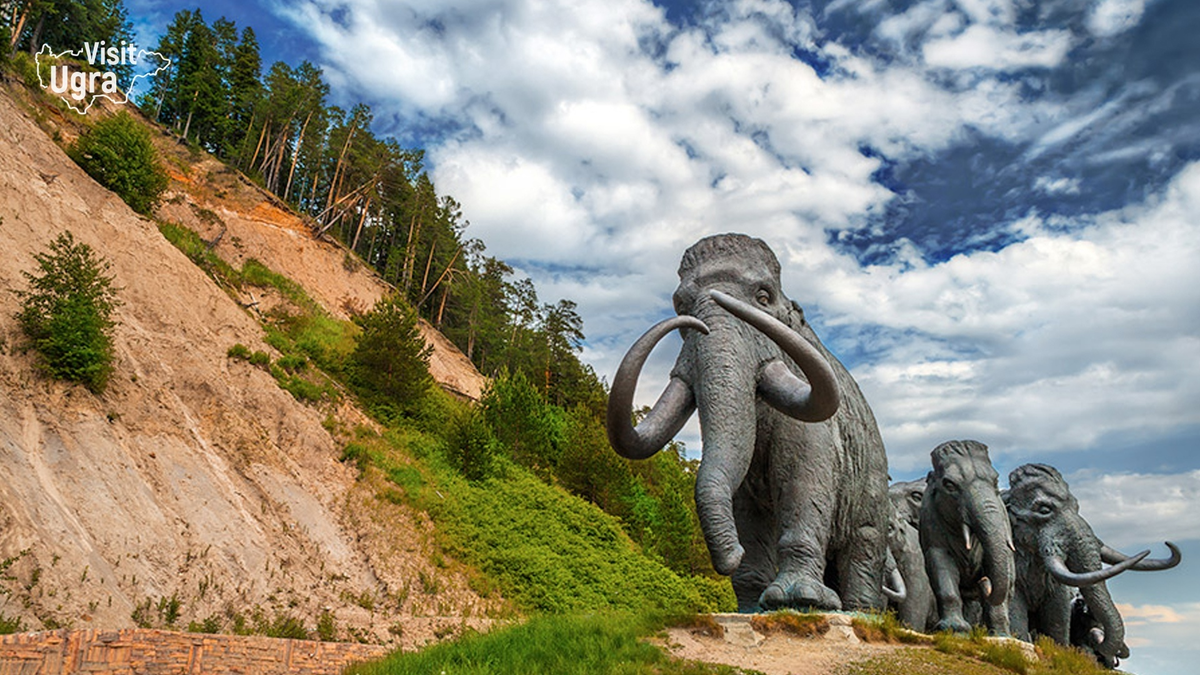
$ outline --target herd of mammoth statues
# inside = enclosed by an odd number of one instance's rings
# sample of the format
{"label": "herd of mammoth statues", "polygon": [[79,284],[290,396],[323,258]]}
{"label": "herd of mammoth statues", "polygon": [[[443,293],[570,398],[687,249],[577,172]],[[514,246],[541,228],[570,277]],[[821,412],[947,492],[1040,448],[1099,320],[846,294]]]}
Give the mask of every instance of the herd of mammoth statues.
{"label": "herd of mammoth statues", "polygon": [[[612,381],[607,418],[609,439],[616,452],[630,459],[647,458],[666,445],[697,412],[704,446],[694,489],[697,511],[715,571],[730,576],[741,612],[787,607],[845,610],[895,608],[899,618],[918,630],[968,631],[973,624],[1026,640],[1041,635],[1088,650],[1109,668],[1128,655],[1123,623],[1104,581],[1126,570],[1165,570],[1180,563],[1179,549],[1169,542],[1170,557],[1148,560],[1148,550],[1129,557],[1103,544],[1083,518],[1064,478],[1051,466],[1029,463],[1012,471],[1003,492],[984,444],[970,440],[944,442],[931,451],[932,469],[925,480],[888,484],[887,459],[874,416],[852,376],[818,339],[799,306],[781,291],[779,261],[765,242],[740,234],[720,234],[700,240],[684,253],[673,298],[676,315],[653,326],[629,348]],[[677,329],[684,340],[664,391],[636,427],[630,415],[638,376],[654,345]]]}

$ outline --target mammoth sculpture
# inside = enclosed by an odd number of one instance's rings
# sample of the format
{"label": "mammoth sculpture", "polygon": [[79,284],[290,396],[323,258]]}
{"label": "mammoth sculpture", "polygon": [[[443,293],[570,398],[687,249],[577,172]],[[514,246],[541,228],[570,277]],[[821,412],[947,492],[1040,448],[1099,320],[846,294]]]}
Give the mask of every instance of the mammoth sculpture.
{"label": "mammoth sculpture", "polygon": [[[1008,635],[1008,603],[1014,584],[1013,544],[1009,521],[998,487],[998,476],[989,459],[986,446],[976,441],[946,441],[931,452],[933,470],[929,474],[920,513],[920,538],[929,578],[937,600],[939,620],[935,629],[968,632],[971,626],[964,613],[965,606],[979,602],[987,626],[997,635]],[[967,612],[973,615],[973,606]]]}
{"label": "mammoth sculpture", "polygon": [[894,605],[898,618],[913,628],[922,631],[930,629],[937,620],[936,602],[926,570],[924,556],[921,549],[919,533],[919,513],[925,489],[925,479],[891,484],[888,493],[893,511],[887,534],[890,556],[903,583],[904,592],[901,597],[885,586],[890,604]]}
{"label": "mammoth sculpture", "polygon": [[[608,436],[615,451],[630,459],[651,457],[675,435],[694,411],[699,413],[703,445],[695,492],[698,515],[715,570],[731,577],[741,611],[787,607],[838,609],[883,608],[882,581],[886,554],[887,482],[886,455],[872,412],[847,370],[826,350],[804,318],[802,310],[781,292],[779,262],[764,242],[738,233],[705,237],[686,251],[679,268],[680,283],[673,296],[677,315],[654,326],[631,346],[613,380],[607,411]],[[667,387],[650,411],[635,428],[630,415],[637,378],[653,346],[675,328],[682,331],[683,343]]]}
{"label": "mammoth sculpture", "polygon": [[[1015,637],[1028,640],[1035,634],[1045,635],[1062,644],[1075,644],[1090,650],[1105,667],[1115,668],[1119,658],[1127,658],[1130,652],[1124,642],[1124,625],[1105,584],[1106,580],[1126,570],[1157,570],[1175,567],[1181,560],[1179,549],[1169,541],[1170,559],[1146,560],[1149,550],[1129,557],[1103,544],[1078,512],[1078,503],[1060,473],[1052,467],[1041,464],[1026,464],[1012,471],[1009,477],[1010,489],[1004,494],[1016,546],[1016,570],[1018,582],[1010,606],[1010,626]],[[1076,587],[1083,602],[1077,603]]]}

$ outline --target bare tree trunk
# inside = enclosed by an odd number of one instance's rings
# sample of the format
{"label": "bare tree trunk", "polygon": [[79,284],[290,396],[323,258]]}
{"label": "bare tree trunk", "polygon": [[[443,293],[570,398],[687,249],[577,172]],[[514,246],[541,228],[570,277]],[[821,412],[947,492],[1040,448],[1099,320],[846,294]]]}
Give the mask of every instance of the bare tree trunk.
{"label": "bare tree trunk", "polygon": [[335,172],[330,182],[330,190],[327,199],[327,204],[326,211],[332,205],[335,197],[335,193],[346,153],[353,137],[354,131],[354,127],[350,127],[346,139],[340,152],[338,160],[335,166]]}
{"label": "bare tree trunk", "polygon": [[431,246],[423,276],[421,289],[422,303],[427,296],[426,292],[427,284],[433,256],[436,249],[436,240],[430,244]]}
{"label": "bare tree trunk", "polygon": [[29,54],[32,55],[36,54],[39,49],[37,43],[40,41],[45,22],[45,14],[44,12],[40,15],[30,39]]}
{"label": "bare tree trunk", "polygon": [[191,106],[190,106],[186,124],[183,131],[183,137],[186,142],[187,139],[194,110],[195,101],[198,97],[198,88],[194,93]]}
{"label": "bare tree trunk", "polygon": [[24,29],[25,24],[28,18],[29,12],[33,4],[32,0],[26,2],[24,8],[16,22],[11,34],[10,47],[10,55],[15,55],[20,38],[20,36]]}
{"label": "bare tree trunk", "polygon": [[368,214],[371,201],[371,196],[368,196],[365,204],[363,208],[362,214],[353,239],[353,243],[351,245],[351,250],[356,251],[363,227]]}
{"label": "bare tree trunk", "polygon": [[291,167],[288,178],[283,197],[285,203],[288,198],[300,151],[308,124],[313,113],[310,110],[300,131],[292,161]]}
{"label": "bare tree trunk", "polygon": [[247,167],[252,169],[257,158],[260,150],[262,146],[270,123],[264,122],[256,148],[253,155],[247,165]]}

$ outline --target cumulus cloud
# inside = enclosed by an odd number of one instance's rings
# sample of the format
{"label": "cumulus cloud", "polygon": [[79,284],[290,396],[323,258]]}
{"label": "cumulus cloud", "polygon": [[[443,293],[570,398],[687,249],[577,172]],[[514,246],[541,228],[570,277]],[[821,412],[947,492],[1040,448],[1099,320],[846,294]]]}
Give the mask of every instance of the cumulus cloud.
{"label": "cumulus cloud", "polygon": [[823,294],[823,308],[852,330],[881,325],[896,334],[897,349],[859,370],[859,380],[875,405],[898,467],[919,466],[932,445],[952,437],[977,436],[1002,453],[1088,448],[1108,432],[1139,428],[1160,429],[1199,422],[1200,341],[1194,332],[1200,313],[1190,289],[1200,287],[1200,271],[1193,263],[1200,251],[1191,215],[1200,205],[1200,163],[1183,171],[1165,193],[1142,204],[1091,218],[1087,227],[1058,234],[1036,219],[1021,222],[1027,238],[998,251],[962,254],[940,264],[908,270],[880,266],[832,279]]}
{"label": "cumulus cloud", "polygon": [[[1200,512],[1195,508],[1200,501],[1200,470],[1179,474],[1140,474],[1132,473],[1100,474],[1093,469],[1070,477],[1071,490],[1080,502],[1080,512],[1092,526],[1094,531],[1108,543],[1119,548],[1156,545],[1161,548],[1162,541],[1183,541],[1200,539]],[[1165,551],[1155,551],[1154,556],[1166,555]]]}

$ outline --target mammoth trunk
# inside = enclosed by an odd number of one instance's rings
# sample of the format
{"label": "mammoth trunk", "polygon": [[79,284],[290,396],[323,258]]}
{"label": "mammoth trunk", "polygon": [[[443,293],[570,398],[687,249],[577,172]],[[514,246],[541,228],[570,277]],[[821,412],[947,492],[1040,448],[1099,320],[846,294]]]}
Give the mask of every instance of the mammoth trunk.
{"label": "mammoth trunk", "polygon": [[730,576],[740,564],[744,549],[740,543],[733,515],[732,498],[747,474],[754,453],[756,430],[756,360],[740,331],[726,323],[718,329],[711,325],[712,333],[697,339],[697,366],[695,390],[703,440],[703,452],[695,489],[698,514],[715,571]]}
{"label": "mammoth trunk", "polygon": [[980,490],[968,499],[968,524],[971,534],[977,540],[974,545],[983,547],[983,574],[989,581],[990,591],[985,600],[992,605],[999,605],[1005,602],[1011,594],[1015,577],[1015,569],[1012,545],[1012,537],[1007,512],[998,495],[990,490]]}

